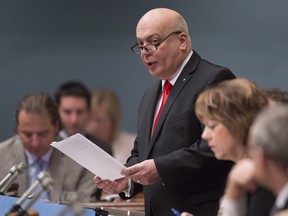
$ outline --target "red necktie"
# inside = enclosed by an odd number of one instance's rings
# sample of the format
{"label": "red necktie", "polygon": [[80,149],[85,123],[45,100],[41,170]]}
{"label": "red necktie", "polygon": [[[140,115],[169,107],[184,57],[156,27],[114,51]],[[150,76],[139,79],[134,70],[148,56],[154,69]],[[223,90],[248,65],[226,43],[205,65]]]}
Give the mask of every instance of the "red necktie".
{"label": "red necktie", "polygon": [[153,125],[152,132],[152,134],[156,126],[158,121],[163,108],[166,101],[171,91],[173,86],[170,82],[166,80],[164,85],[162,97],[162,101],[158,112]]}

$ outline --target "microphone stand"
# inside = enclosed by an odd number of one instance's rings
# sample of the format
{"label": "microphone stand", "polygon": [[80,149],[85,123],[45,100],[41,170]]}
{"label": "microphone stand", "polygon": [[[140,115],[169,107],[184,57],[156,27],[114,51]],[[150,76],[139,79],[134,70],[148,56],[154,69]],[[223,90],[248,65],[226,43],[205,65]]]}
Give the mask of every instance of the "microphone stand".
{"label": "microphone stand", "polygon": [[1,180],[0,185],[0,195],[5,195],[5,192],[11,185],[15,180],[17,178],[18,174],[22,174],[27,169],[27,165],[25,163],[21,162],[17,165],[15,165],[11,167],[8,174]]}
{"label": "microphone stand", "polygon": [[[11,213],[16,212],[20,212],[17,214],[24,214],[34,203],[41,195],[43,191],[50,191],[53,187],[54,182],[53,181],[52,179],[46,171],[41,171],[43,172],[40,172],[37,179],[24,193],[12,207],[6,215],[7,216]],[[35,195],[27,205],[26,207],[22,209],[21,205],[23,204],[25,200],[29,197],[39,184],[43,185],[42,186],[41,190]]]}
{"label": "microphone stand", "polygon": [[50,176],[49,176],[45,178],[44,178],[41,183],[42,187],[40,191],[30,200],[24,208],[21,208],[17,216],[23,216],[27,215],[27,213],[30,208],[39,198],[44,191],[48,192],[53,188],[54,182]]}
{"label": "microphone stand", "polygon": [[16,165],[13,165],[10,169],[8,174],[1,180],[0,185],[0,192],[4,194],[2,191],[2,189],[5,184],[9,179],[14,172],[16,172]]}

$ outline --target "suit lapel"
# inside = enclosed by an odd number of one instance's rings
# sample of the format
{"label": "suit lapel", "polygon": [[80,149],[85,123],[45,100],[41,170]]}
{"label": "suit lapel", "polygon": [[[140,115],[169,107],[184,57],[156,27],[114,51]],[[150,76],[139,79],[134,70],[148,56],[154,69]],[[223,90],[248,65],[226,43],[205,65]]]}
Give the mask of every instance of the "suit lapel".
{"label": "suit lapel", "polygon": [[157,81],[147,93],[148,94],[147,97],[148,102],[147,103],[145,108],[144,106],[144,110],[146,111],[144,114],[144,119],[145,117],[147,118],[147,122],[145,128],[145,138],[144,143],[146,143],[149,145],[145,145],[144,155],[148,154],[150,150],[150,143],[152,128],[153,123],[154,119],[154,116],[158,100],[161,94],[162,83],[160,79],[159,81]]}
{"label": "suit lapel", "polygon": [[50,196],[51,200],[59,200],[61,196],[61,192],[63,191],[63,187],[65,178],[66,169],[68,168],[65,164],[66,162],[65,157],[62,157],[62,153],[55,149],[53,149],[53,152],[51,156],[50,165],[50,172],[52,179],[53,177],[54,182],[57,182],[57,184],[55,184],[53,189],[50,193]]}
{"label": "suit lapel", "polygon": [[[148,156],[152,148],[156,141],[158,136],[162,129],[163,125],[170,110],[177,97],[186,84],[190,79],[193,72],[195,71],[200,60],[200,56],[194,51],[193,55],[191,57],[182,71],[172,89],[170,94],[167,99],[160,116],[157,124],[155,128],[152,136],[148,146],[148,150],[145,155],[145,158],[148,158]],[[155,105],[153,110],[154,112],[150,116],[154,116],[155,109],[156,105]],[[153,119],[152,117],[152,121],[153,123]],[[153,124],[149,124],[150,126]],[[151,126],[150,129],[151,131]]]}

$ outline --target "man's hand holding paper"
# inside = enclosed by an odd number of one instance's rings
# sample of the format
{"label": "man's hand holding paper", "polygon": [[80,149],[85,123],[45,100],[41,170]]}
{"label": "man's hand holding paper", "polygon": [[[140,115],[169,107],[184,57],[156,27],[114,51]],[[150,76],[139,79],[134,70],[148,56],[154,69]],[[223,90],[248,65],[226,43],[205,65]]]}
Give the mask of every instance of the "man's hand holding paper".
{"label": "man's hand holding paper", "polygon": [[113,180],[104,179],[102,180],[99,176],[95,176],[94,178],[94,182],[95,182],[98,188],[103,189],[103,191],[104,191],[109,194],[116,194],[120,193],[124,191],[128,188],[128,179],[126,178],[121,178],[113,181]]}

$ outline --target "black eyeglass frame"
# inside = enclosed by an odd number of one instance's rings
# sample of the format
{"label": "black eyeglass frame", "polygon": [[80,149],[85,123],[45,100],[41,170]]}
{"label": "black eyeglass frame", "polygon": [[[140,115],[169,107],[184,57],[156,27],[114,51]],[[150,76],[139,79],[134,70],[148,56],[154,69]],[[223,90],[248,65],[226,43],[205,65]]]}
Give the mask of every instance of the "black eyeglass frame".
{"label": "black eyeglass frame", "polygon": [[137,43],[133,45],[130,49],[132,50],[132,52],[138,55],[139,54],[143,51],[143,49],[148,53],[150,54],[156,51],[158,47],[159,46],[166,40],[171,36],[175,34],[179,34],[183,32],[181,31],[175,31],[171,33],[165,37],[161,40],[154,44],[150,43],[151,44],[147,44],[144,46],[142,46]]}

